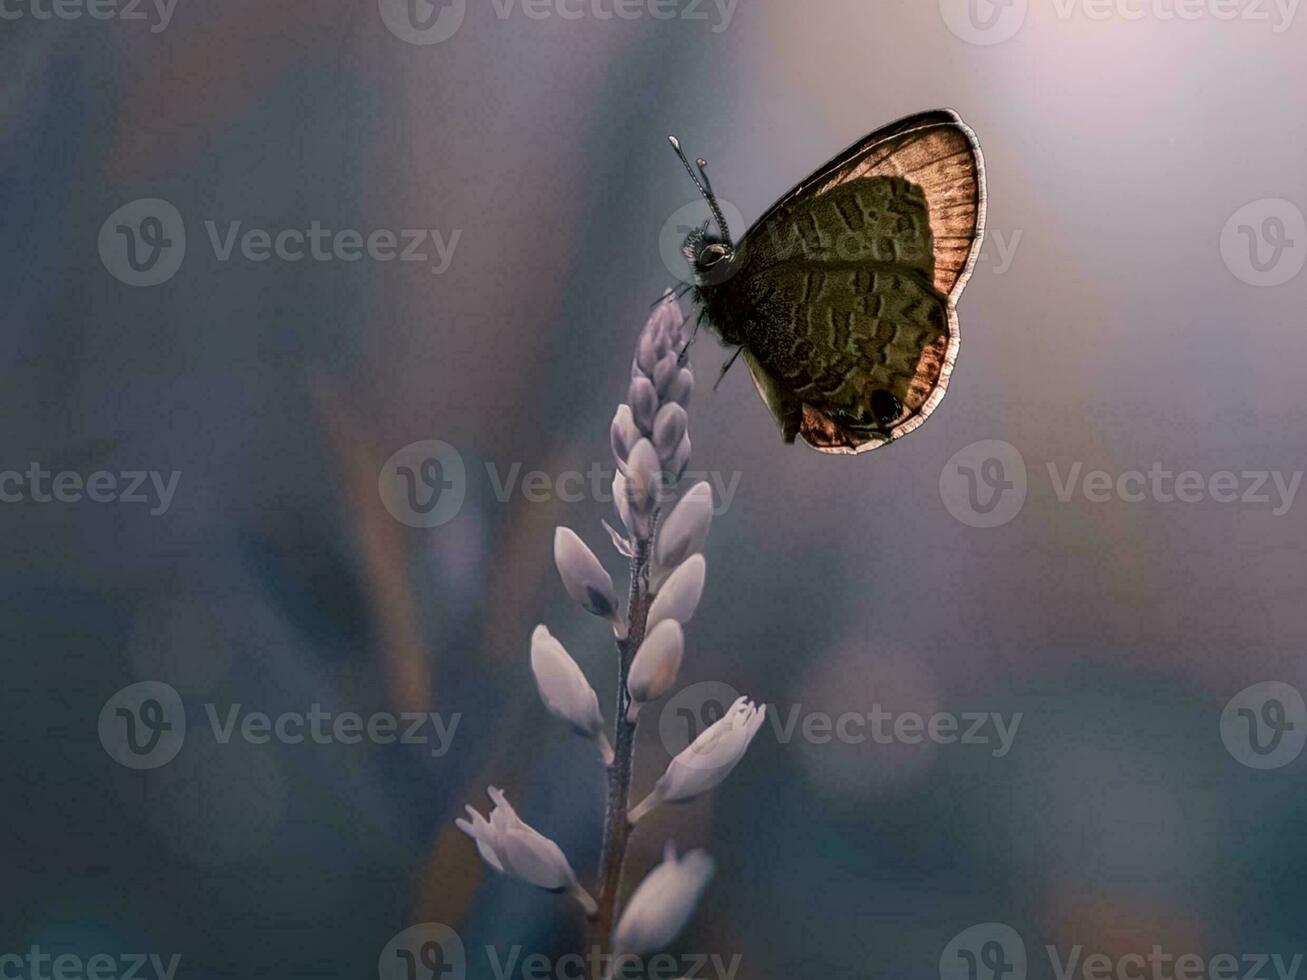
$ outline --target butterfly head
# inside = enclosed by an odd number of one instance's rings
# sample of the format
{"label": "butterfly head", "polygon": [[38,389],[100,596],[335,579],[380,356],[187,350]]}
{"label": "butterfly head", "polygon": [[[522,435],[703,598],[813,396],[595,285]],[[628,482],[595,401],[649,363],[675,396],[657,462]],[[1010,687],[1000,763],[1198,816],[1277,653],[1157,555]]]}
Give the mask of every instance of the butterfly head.
{"label": "butterfly head", "polygon": [[718,227],[719,233],[712,233],[707,222],[701,227],[691,230],[682,247],[682,251],[692,268],[696,285],[701,286],[716,284],[727,278],[734,254],[734,248],[727,224],[706,172],[707,162],[702,159],[697,159],[697,173],[686,158],[676,137],[670,136],[669,140],[696,186],[707,202]]}
{"label": "butterfly head", "polygon": [[706,222],[702,227],[692,229],[683,243],[682,252],[692,269],[696,286],[702,286],[715,284],[723,279],[735,254],[731,241],[710,231],[709,226]]}

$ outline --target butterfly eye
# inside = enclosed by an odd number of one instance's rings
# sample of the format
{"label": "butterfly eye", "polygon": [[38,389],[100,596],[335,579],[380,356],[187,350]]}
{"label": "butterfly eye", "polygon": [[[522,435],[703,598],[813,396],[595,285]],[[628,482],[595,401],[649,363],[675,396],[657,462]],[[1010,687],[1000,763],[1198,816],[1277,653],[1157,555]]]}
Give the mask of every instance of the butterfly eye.
{"label": "butterfly eye", "polygon": [[710,268],[729,256],[729,251],[724,245],[718,244],[712,244],[703,249],[699,256],[698,263],[701,268]]}

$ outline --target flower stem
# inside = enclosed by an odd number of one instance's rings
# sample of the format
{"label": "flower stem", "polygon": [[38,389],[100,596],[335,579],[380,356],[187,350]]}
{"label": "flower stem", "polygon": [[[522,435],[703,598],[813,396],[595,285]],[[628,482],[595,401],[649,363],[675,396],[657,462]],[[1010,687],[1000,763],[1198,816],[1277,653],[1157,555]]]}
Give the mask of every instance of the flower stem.
{"label": "flower stem", "polygon": [[627,718],[630,701],[627,686],[630,665],[645,635],[649,604],[647,582],[652,540],[636,540],[631,560],[628,611],[629,626],[626,637],[618,642],[619,666],[615,718],[614,761],[609,768],[606,807],[599,873],[598,908],[591,921],[587,948],[608,952],[616,917],[618,897],[629,835],[632,828],[627,816],[633,763],[636,720]]}

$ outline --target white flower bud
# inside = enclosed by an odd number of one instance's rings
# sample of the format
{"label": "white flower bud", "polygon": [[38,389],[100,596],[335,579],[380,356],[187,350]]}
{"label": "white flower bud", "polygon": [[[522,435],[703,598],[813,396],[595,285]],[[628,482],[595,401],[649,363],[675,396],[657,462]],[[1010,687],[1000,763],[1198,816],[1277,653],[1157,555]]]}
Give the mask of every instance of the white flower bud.
{"label": "white flower bud", "polygon": [[659,400],[653,384],[647,377],[641,376],[632,379],[628,392],[628,399],[634,422],[646,436],[652,432],[653,421],[659,407]]}
{"label": "white flower bud", "polygon": [[681,339],[685,320],[684,316],[673,294],[668,290],[662,301],[656,306],[645,328],[645,332],[664,339],[665,344],[674,345]]}
{"label": "white flower bud", "polygon": [[765,706],[758,707],[740,696],[722,718],[706,729],[688,746],[674,758],[647,798],[630,812],[629,817],[633,824],[661,803],[689,801],[716,787],[728,776],[742,758],[765,718]]}
{"label": "white flower bud", "polygon": [[618,623],[618,602],[612,580],[595,555],[575,533],[568,528],[559,526],[556,530],[554,545],[554,558],[562,581],[571,599],[593,614]]}
{"label": "white flower bud", "polygon": [[565,856],[556,843],[540,834],[521,820],[498,788],[490,787],[488,793],[495,805],[488,820],[469,805],[466,809],[470,819],[459,818],[455,822],[457,827],[474,840],[483,859],[495,870],[552,892],[572,893],[591,915],[595,909],[594,901],[577,882],[576,877]]}
{"label": "white flower bud", "polygon": [[657,346],[658,335],[657,330],[651,329],[653,318],[642,333],[637,342],[634,369],[645,375],[650,375],[661,355]]}
{"label": "white flower bud", "polygon": [[653,442],[661,461],[666,462],[672,460],[686,434],[688,426],[688,416],[685,409],[675,402],[669,402],[661,407],[654,419],[653,428]]}
{"label": "white flower bud", "polygon": [[612,763],[612,750],[603,731],[604,723],[597,696],[581,669],[561,644],[544,625],[538,625],[533,633],[531,640],[531,666],[542,702],[553,715],[566,723],[578,734],[596,741],[605,765]]}
{"label": "white flower bud", "polygon": [[650,534],[653,515],[661,488],[662,471],[656,450],[648,439],[641,439],[632,450],[628,460],[626,487],[631,516],[636,525],[632,530],[641,539],[647,538]]}
{"label": "white flower bud", "polygon": [[701,551],[709,531],[713,514],[712,490],[708,482],[698,482],[688,490],[658,529],[655,547],[655,557],[658,568],[669,572],[677,567],[691,555]]}
{"label": "white flower bud", "polygon": [[632,661],[628,677],[628,691],[634,703],[628,717],[633,717],[638,705],[664,697],[676,682],[684,652],[684,634],[679,623],[669,619],[659,623],[647,633]]}
{"label": "white flower bud", "polygon": [[676,376],[668,385],[665,398],[676,402],[687,408],[693,391],[694,381],[692,372],[687,368],[681,368]]}
{"label": "white flower bud", "polygon": [[706,574],[706,561],[702,555],[697,554],[690,557],[673,572],[662,585],[649,610],[647,621],[649,629],[664,619],[672,619],[684,625],[691,619],[702,596]]}
{"label": "white flower bud", "polygon": [[683,476],[691,458],[691,440],[687,431],[667,467],[668,476],[672,483],[678,482]]}
{"label": "white flower bud", "polygon": [[651,376],[656,391],[660,398],[666,400],[667,392],[670,385],[676,379],[680,369],[677,352],[669,352],[659,360],[655,366]]}
{"label": "white flower bud", "polygon": [[614,933],[614,955],[629,955],[643,958],[663,951],[674,942],[689,920],[714,872],[714,862],[704,851],[694,849],[678,861],[673,843],[668,842],[664,854],[664,860],[649,873],[632,894]]}
{"label": "white flower bud", "polygon": [[629,455],[631,449],[639,439],[641,435],[634,421],[630,407],[623,403],[618,408],[610,427],[610,438],[612,450],[619,467],[624,466]]}

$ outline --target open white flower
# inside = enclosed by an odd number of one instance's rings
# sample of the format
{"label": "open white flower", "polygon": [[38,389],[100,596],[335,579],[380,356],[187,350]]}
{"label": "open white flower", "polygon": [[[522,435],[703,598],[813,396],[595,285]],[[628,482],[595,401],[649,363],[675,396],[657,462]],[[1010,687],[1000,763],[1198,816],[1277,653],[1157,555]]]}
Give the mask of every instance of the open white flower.
{"label": "open white flower", "polygon": [[541,699],[551,713],[568,724],[577,734],[596,741],[605,765],[611,765],[613,758],[613,751],[604,730],[604,722],[596,694],[580,668],[562,645],[544,625],[538,625],[533,633],[531,641],[531,665]]}
{"label": "open white flower", "polygon": [[688,746],[674,758],[649,795],[629,813],[630,822],[634,824],[659,804],[689,801],[713,789],[725,779],[740,761],[764,721],[766,706],[756,706],[744,697],[739,697],[724,716],[706,729]]}
{"label": "open white flower", "polygon": [[614,954],[644,957],[661,952],[673,943],[690,918],[714,872],[714,862],[704,851],[694,849],[678,860],[673,843],[667,842],[663,862],[655,867],[643,880],[632,895],[614,933]]}
{"label": "open white flower", "polygon": [[645,637],[632,661],[628,677],[628,689],[632,702],[627,715],[628,719],[635,719],[640,704],[658,699],[664,696],[676,682],[683,656],[684,646],[683,630],[677,621],[669,619],[657,624]]}
{"label": "open white flower", "polygon": [[572,894],[582,905],[590,916],[596,907],[593,899],[578,883],[574,872],[558,845],[523,822],[498,788],[491,786],[487,791],[495,806],[487,820],[469,804],[466,808],[469,818],[455,819],[456,826],[474,840],[483,859],[495,870],[551,892]]}

